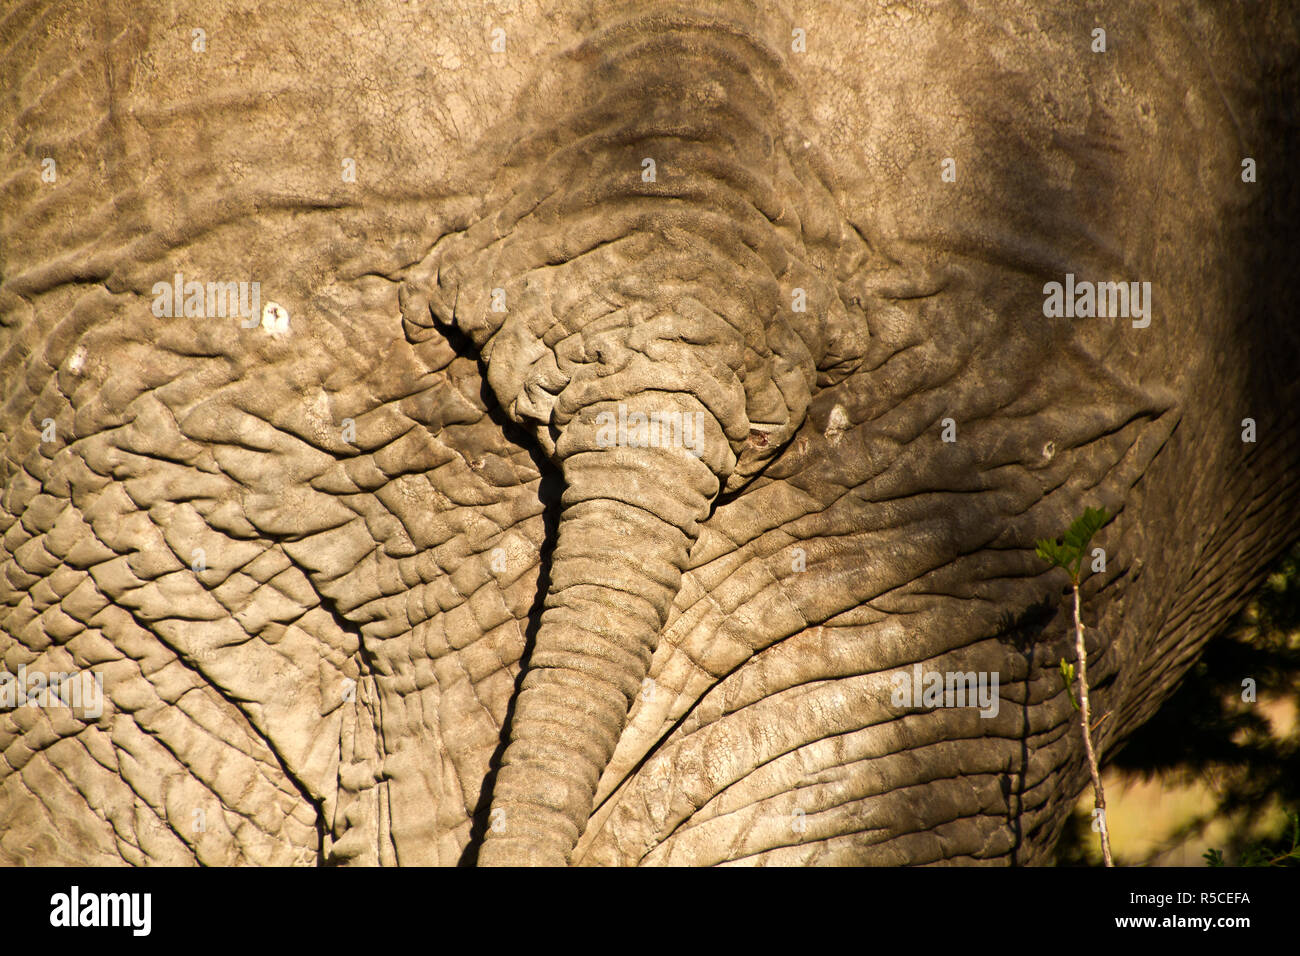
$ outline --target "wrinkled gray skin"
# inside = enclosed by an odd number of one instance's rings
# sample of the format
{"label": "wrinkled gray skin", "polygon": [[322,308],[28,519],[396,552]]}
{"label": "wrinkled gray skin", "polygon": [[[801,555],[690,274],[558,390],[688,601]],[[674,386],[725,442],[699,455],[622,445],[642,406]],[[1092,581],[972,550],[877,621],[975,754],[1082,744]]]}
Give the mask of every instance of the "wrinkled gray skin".
{"label": "wrinkled gray skin", "polygon": [[[1071,13],[1023,2],[727,4],[706,11],[609,3],[515,4],[150,4],[93,2],[20,5],[1,19],[5,165],[0,287],[0,649],[6,670],[101,671],[107,699],[101,716],[30,706],[0,714],[0,861],[35,863],[680,864],[1041,863],[1087,778],[1079,727],[1055,666],[1073,653],[1060,571],[1047,572],[1032,547],[1092,504],[1118,515],[1096,538],[1108,561],[1082,588],[1099,749],[1109,754],[1155,710],[1298,526],[1296,221],[1297,29],[1284,3],[1183,3],[1131,16],[1120,2]],[[253,281],[291,316],[284,335],[219,316],[154,317],[155,282]],[[1044,283],[1082,279],[1151,282],[1152,322],[1044,316]],[[891,675],[913,666],[999,675],[998,713],[893,704]],[[618,408],[701,413],[700,449],[603,447],[595,416]],[[1242,182],[1242,158],[1257,161],[1258,183]]]}

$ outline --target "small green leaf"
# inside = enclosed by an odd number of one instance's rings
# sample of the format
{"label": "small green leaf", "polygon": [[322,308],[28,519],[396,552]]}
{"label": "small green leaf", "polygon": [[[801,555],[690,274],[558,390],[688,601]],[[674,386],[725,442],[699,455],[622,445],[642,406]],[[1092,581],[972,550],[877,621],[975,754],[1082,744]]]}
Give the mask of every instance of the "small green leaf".
{"label": "small green leaf", "polygon": [[1203,858],[1209,867],[1221,867],[1225,866],[1224,858],[1220,850],[1211,848],[1206,850],[1203,854]]}
{"label": "small green leaf", "polygon": [[1059,667],[1064,686],[1069,696],[1073,708],[1077,711],[1081,708],[1073,693],[1072,686],[1075,676],[1074,665],[1061,658]]}
{"label": "small green leaf", "polygon": [[1074,521],[1066,532],[1064,538],[1065,545],[1075,553],[1080,555],[1085,552],[1092,537],[1105,523],[1110,518],[1105,509],[1096,509],[1086,507],[1083,515]]}
{"label": "small green leaf", "polygon": [[1106,510],[1087,507],[1082,515],[1071,524],[1062,539],[1037,539],[1035,551],[1038,557],[1054,567],[1062,567],[1068,571],[1074,583],[1078,583],[1083,562],[1086,556],[1088,544],[1093,536],[1110,517]]}
{"label": "small green leaf", "polygon": [[1039,557],[1046,561],[1053,567],[1060,567],[1067,568],[1073,559],[1073,553],[1056,540],[1050,539],[1043,539],[1036,542],[1036,552]]}
{"label": "small green leaf", "polygon": [[1267,851],[1261,846],[1256,845],[1249,848],[1242,854],[1240,865],[1243,867],[1256,868],[1269,866],[1269,859]]}

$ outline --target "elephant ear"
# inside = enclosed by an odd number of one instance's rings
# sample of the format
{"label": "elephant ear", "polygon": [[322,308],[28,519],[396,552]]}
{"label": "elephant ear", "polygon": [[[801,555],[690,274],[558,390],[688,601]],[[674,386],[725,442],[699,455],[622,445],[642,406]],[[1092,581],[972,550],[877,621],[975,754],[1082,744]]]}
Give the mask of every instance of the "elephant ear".
{"label": "elephant ear", "polygon": [[[0,653],[9,671],[101,672],[106,700],[101,715],[59,713],[51,725],[29,707],[0,714],[0,827],[5,861],[180,863],[458,862],[507,709],[536,589],[544,531],[538,467],[486,406],[477,365],[439,334],[411,344],[403,334],[394,275],[471,218],[483,189],[454,163],[513,97],[521,75],[492,60],[479,18],[335,9],[304,19],[299,4],[262,4],[256,17],[221,1],[178,20],[167,3],[33,3],[8,12],[0,29],[6,181],[0,255]],[[561,28],[501,18],[522,58]]]}

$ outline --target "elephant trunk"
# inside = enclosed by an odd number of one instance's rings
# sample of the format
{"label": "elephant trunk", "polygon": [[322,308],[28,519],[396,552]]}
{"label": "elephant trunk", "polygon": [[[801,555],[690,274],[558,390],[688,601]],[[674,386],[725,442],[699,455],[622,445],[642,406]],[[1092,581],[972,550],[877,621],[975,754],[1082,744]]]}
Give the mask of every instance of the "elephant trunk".
{"label": "elephant trunk", "polygon": [[564,863],[587,821],[599,777],[613,753],[671,607],[697,531],[720,489],[735,493],[782,450],[802,425],[815,390],[839,382],[861,364],[869,336],[864,320],[840,300],[836,275],[848,229],[789,95],[795,81],[759,32],[742,23],[654,4],[597,30],[560,61],[555,79],[523,99],[484,212],[463,230],[449,233],[405,273],[400,299],[406,333],[414,343],[452,327],[478,350],[488,385],[505,416],[531,431],[540,450],[560,468],[566,487],[548,589],[496,782],[480,863]]}
{"label": "elephant trunk", "polygon": [[650,391],[632,397],[625,403],[601,403],[570,423],[556,447],[566,485],[549,586],[534,648],[516,705],[510,738],[494,790],[491,825],[478,861],[484,865],[566,865],[591,811],[598,779],[611,758],[678,589],[689,551],[727,469],[729,446],[718,423],[693,396]]}

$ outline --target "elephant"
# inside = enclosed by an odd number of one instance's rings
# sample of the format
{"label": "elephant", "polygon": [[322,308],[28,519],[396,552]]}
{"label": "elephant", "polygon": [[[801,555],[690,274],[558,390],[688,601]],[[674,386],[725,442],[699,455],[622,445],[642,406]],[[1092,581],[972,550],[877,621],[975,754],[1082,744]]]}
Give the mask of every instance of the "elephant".
{"label": "elephant", "polygon": [[1046,863],[1090,772],[1062,663],[1075,660],[1067,580],[1034,553],[1087,507],[1106,508],[1080,587],[1095,746],[1104,760],[1150,717],[1300,529],[1300,338],[1295,287],[1300,29],[1285,0],[1134,8],[1122,3],[554,0],[346,4],[31,2],[4,14],[4,220],[0,264],[0,652],[0,860],[12,865],[1029,865]]}

